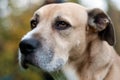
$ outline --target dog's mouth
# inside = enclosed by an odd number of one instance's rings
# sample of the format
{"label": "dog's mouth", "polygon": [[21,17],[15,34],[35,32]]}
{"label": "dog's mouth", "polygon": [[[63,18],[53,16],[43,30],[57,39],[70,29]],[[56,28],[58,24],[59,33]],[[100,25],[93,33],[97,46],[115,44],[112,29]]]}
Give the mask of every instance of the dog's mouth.
{"label": "dog's mouth", "polygon": [[29,68],[29,65],[28,61],[24,60],[20,62],[22,63],[21,64],[22,68],[27,69]]}
{"label": "dog's mouth", "polygon": [[21,61],[21,66],[23,69],[27,69],[31,67],[31,66],[34,67],[39,68],[39,67],[28,61],[24,60],[25,61]]}
{"label": "dog's mouth", "polygon": [[25,55],[23,55],[19,50],[19,64],[22,69],[27,69],[31,66],[29,65],[33,65],[34,67],[34,62],[33,64],[34,60],[33,59],[34,55],[27,55],[29,56]]}
{"label": "dog's mouth", "polygon": [[[24,57],[26,56],[19,56],[20,58],[19,57],[19,62],[20,66],[24,69],[28,69],[30,64],[31,65],[32,65],[31,61],[27,60],[28,59]],[[20,54],[20,53],[19,52],[19,54]]]}
{"label": "dog's mouth", "polygon": [[37,40],[32,38],[30,39],[25,39],[21,41],[19,47],[20,45],[19,54],[19,61],[22,67],[25,69],[29,68],[29,65],[32,65],[41,69],[44,71],[49,72],[53,72],[57,70],[60,70],[62,68],[66,61],[64,58],[56,55],[54,55],[59,53],[55,53],[55,50],[50,45],[44,44],[44,45]]}

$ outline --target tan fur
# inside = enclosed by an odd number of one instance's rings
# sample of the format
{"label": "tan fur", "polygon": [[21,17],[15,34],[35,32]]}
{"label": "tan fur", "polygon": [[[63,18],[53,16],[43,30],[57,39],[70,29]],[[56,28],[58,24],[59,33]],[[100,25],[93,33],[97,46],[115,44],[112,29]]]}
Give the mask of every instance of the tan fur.
{"label": "tan fur", "polygon": [[[120,80],[120,61],[119,57],[116,53],[113,47],[108,44],[107,41],[103,40],[100,39],[96,31],[89,26],[88,23],[88,9],[81,6],[77,4],[71,3],[65,3],[61,4],[53,4],[47,5],[41,8],[34,13],[40,15],[39,19],[40,23],[39,21],[38,27],[35,28],[36,32],[35,31],[34,36],[35,34],[40,36],[40,38],[44,38],[46,40],[47,44],[51,46],[51,45],[54,46],[54,50],[56,54],[55,54],[54,58],[59,57],[63,58],[66,62],[62,69],[66,76],[67,76],[68,80],[72,80],[72,78],[71,79],[68,77],[74,77],[73,79],[82,80]],[[52,24],[54,23],[56,17],[57,17],[60,16],[62,20],[69,22],[72,26],[71,28],[64,30],[59,31],[55,29],[54,29]],[[107,24],[106,22],[105,27]]]}

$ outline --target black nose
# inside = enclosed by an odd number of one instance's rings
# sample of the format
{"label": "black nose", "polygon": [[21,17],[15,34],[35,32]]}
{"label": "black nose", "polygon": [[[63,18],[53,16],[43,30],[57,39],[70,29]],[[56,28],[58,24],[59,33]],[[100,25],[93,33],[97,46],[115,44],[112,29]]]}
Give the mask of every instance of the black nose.
{"label": "black nose", "polygon": [[39,45],[39,41],[35,39],[24,39],[26,40],[22,40],[19,45],[21,53],[23,54],[27,54],[35,52]]}

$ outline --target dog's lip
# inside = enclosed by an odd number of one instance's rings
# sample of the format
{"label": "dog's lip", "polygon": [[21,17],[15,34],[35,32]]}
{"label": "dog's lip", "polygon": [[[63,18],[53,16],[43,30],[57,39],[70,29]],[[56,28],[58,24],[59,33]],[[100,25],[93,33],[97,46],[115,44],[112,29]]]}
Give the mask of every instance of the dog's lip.
{"label": "dog's lip", "polygon": [[21,66],[25,69],[28,69],[28,61],[24,60],[21,62]]}

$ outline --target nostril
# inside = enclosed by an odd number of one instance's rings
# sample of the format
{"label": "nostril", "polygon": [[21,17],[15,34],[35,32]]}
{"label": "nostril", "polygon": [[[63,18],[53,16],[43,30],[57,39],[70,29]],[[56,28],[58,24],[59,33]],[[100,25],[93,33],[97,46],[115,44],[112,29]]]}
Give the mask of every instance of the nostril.
{"label": "nostril", "polygon": [[24,39],[26,40],[22,40],[19,45],[21,53],[25,54],[32,53],[37,49],[39,45],[39,41],[35,39]]}

